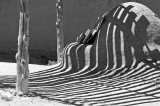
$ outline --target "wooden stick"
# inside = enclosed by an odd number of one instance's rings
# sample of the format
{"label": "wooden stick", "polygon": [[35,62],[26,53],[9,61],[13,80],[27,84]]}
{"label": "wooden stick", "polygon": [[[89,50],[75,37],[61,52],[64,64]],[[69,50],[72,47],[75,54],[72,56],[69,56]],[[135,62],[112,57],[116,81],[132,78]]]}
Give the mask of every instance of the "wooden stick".
{"label": "wooden stick", "polygon": [[62,0],[57,0],[56,6],[57,10],[57,20],[56,24],[57,30],[57,62],[60,62],[61,56],[61,54],[64,48],[64,43],[63,28],[63,4]]}
{"label": "wooden stick", "polygon": [[28,92],[28,83],[29,67],[28,68],[29,60],[28,47],[29,41],[29,19],[28,4],[28,0],[20,0],[20,12],[19,27],[18,44],[18,50],[16,54],[17,66],[17,79],[16,90],[18,95],[20,95],[27,94]]}

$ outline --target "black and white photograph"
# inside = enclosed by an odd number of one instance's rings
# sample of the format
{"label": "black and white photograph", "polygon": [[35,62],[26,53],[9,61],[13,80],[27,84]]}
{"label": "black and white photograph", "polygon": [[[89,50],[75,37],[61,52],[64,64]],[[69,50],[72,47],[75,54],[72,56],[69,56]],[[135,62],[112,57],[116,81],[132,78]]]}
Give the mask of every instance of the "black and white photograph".
{"label": "black and white photograph", "polygon": [[0,106],[160,106],[160,0],[0,0]]}

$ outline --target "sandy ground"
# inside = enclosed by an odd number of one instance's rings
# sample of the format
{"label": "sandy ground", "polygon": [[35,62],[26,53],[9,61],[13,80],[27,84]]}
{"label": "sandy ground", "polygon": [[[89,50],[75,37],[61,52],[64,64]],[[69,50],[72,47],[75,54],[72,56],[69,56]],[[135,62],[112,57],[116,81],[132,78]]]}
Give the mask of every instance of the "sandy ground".
{"label": "sandy ground", "polygon": [[[73,105],[65,104],[58,101],[51,100],[51,101],[46,99],[42,99],[39,97],[19,97],[15,96],[12,101],[5,101],[0,99],[0,106],[75,106]],[[16,63],[10,63],[4,62],[0,62],[0,75],[14,75],[18,74],[16,72]],[[52,66],[43,65],[29,64],[29,68],[30,72],[36,72],[42,70],[48,69],[54,67]],[[2,92],[1,88],[0,89]]]}
{"label": "sandy ground", "polygon": [[[76,105],[71,105],[62,103],[58,101],[55,101],[51,100],[51,101],[44,99],[39,98],[41,97],[13,97],[15,98],[11,101],[8,101],[0,100],[0,106],[74,106]],[[16,75],[16,63],[10,63],[4,62],[0,62],[0,75]],[[42,70],[48,69],[54,67],[55,65],[54,66],[40,65],[33,64],[29,64],[30,73],[32,72],[36,72]],[[151,103],[136,105],[139,106],[160,106],[160,102],[154,102],[156,103]],[[58,65],[57,63],[56,65]]]}
{"label": "sandy ground", "polygon": [[[17,74],[16,69],[16,63],[1,62],[0,63],[0,75],[16,75]],[[29,69],[30,73],[39,71],[49,69],[55,66],[40,65],[33,64],[29,64]]]}
{"label": "sandy ground", "polygon": [[34,98],[36,97],[14,97],[14,100],[10,101],[8,101],[0,100],[0,106],[75,106],[73,105],[66,104],[56,101],[51,101],[44,99],[42,99],[38,97]]}

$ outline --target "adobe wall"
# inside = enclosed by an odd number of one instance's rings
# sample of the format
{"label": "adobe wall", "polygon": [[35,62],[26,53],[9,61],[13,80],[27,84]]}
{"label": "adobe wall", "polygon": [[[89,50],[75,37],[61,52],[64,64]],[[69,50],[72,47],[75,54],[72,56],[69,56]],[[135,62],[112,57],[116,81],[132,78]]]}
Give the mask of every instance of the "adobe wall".
{"label": "adobe wall", "polygon": [[[111,9],[116,5],[126,1],[137,1],[136,0],[64,0],[64,28],[65,44],[75,41],[76,37],[89,28],[93,28],[92,27],[95,23],[97,19],[97,17],[102,15],[107,11]],[[57,0],[30,0],[30,32],[30,42],[29,49],[36,50],[56,50],[56,29],[55,25],[56,19],[56,12],[55,1]],[[0,0],[0,50],[16,50],[17,48],[18,25],[19,19],[19,0]],[[144,4],[150,8],[160,17],[160,10],[159,8],[160,0],[137,0],[139,2],[143,3]]]}

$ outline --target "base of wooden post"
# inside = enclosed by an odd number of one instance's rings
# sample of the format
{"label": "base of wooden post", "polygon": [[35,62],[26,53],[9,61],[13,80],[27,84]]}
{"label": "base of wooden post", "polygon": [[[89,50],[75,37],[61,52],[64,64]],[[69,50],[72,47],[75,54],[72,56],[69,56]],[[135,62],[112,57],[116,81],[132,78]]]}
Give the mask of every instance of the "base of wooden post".
{"label": "base of wooden post", "polygon": [[28,94],[28,78],[23,78],[22,75],[21,76],[17,76],[17,80],[16,89],[17,95],[19,95],[19,96]]}

